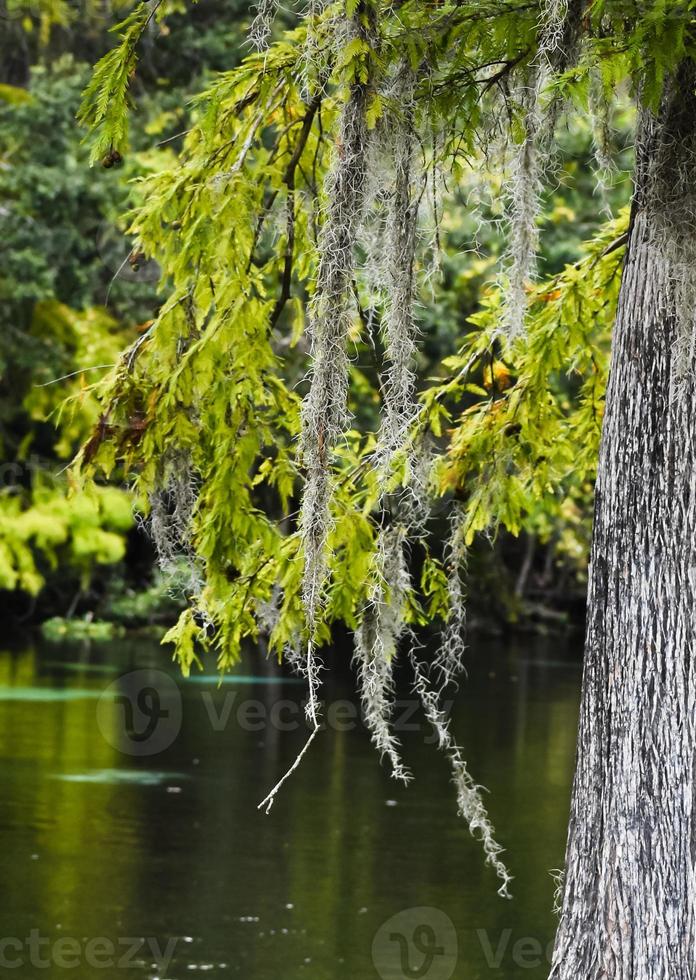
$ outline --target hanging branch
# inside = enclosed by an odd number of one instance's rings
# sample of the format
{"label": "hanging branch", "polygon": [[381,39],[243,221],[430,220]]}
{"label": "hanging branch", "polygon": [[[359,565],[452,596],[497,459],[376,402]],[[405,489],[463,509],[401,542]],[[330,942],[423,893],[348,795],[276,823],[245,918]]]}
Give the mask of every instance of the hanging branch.
{"label": "hanging branch", "polygon": [[321,104],[321,97],[316,95],[307,108],[302,124],[302,128],[290,160],[283,176],[283,181],[287,189],[286,241],[283,268],[281,279],[281,290],[270,316],[269,327],[272,331],[278,322],[287,302],[290,297],[295,244],[295,225],[296,221],[295,206],[295,183],[296,173],[317,113]]}
{"label": "hanging branch", "polygon": [[306,673],[310,683],[310,710],[315,720],[317,711],[316,699],[317,677],[312,636],[322,601],[327,571],[327,544],[331,523],[330,504],[332,492],[331,455],[334,446],[347,427],[348,360],[347,345],[352,319],[351,287],[354,268],[354,247],[362,209],[366,176],[366,150],[368,134],[365,118],[366,88],[359,83],[352,87],[342,115],[338,147],[332,169],[327,178],[328,210],[319,243],[320,259],[316,291],[311,308],[309,333],[312,358],[311,385],[302,407],[303,430],[301,450],[306,472],[299,526],[303,544],[305,561],[302,596],[310,637],[307,655]]}
{"label": "hanging branch", "polygon": [[384,133],[393,160],[394,176],[393,192],[389,195],[383,255],[386,300],[381,322],[387,366],[382,379],[384,409],[378,444],[375,454],[378,467],[388,476],[394,456],[402,449],[417,412],[414,396],[418,330],[414,309],[416,296],[414,271],[419,203],[424,189],[422,175],[420,180],[415,177],[417,143],[414,128],[414,73],[408,64],[402,64],[391,95],[399,110]]}
{"label": "hanging branch", "polygon": [[523,334],[527,310],[527,288],[536,271],[538,240],[537,218],[540,206],[541,181],[539,163],[539,138],[543,120],[539,107],[535,84],[521,89],[521,100],[524,107],[525,135],[522,141],[515,149],[509,186],[510,202],[508,212],[508,232],[507,253],[505,261],[508,283],[505,291],[502,323],[505,334],[512,340]]}
{"label": "hanging branch", "polygon": [[[306,655],[301,670],[308,680],[307,716],[313,729],[307,742],[290,769],[261,804],[269,810],[280,787],[296,768],[319,730],[319,710],[318,693],[321,665],[315,655],[315,629],[323,600],[328,565],[327,556],[328,538],[332,522],[330,508],[333,486],[331,467],[333,449],[348,426],[348,358],[347,347],[354,311],[352,291],[355,263],[355,248],[364,207],[370,135],[366,115],[370,85],[357,70],[341,112],[335,154],[325,181],[326,212],[318,243],[319,261],[315,293],[311,303],[308,331],[312,361],[309,391],[302,404],[302,432],[300,452],[306,473],[299,523],[304,555],[302,598],[309,637]],[[361,17],[357,16],[342,24],[348,40],[355,39],[369,49],[367,33]]]}
{"label": "hanging branch", "polygon": [[321,47],[318,30],[318,24],[321,16],[328,5],[330,0],[306,0],[303,20],[307,27],[307,31],[302,54],[301,63],[302,95],[305,101],[309,101],[317,95],[323,93],[327,79],[325,68],[326,57]]}
{"label": "hanging branch", "polygon": [[407,629],[404,618],[406,602],[411,584],[405,553],[406,529],[402,526],[393,526],[379,531],[377,548],[378,581],[373,589],[355,637],[355,653],[354,657],[366,726],[371,733],[373,743],[382,757],[387,756],[391,764],[393,778],[408,783],[412,777],[401,761],[398,740],[391,729],[391,718],[393,709],[394,665],[399,642]]}
{"label": "hanging branch", "polygon": [[450,533],[445,548],[445,561],[447,569],[447,585],[449,604],[449,614],[442,636],[440,647],[433,663],[433,671],[437,675],[439,688],[444,689],[462,673],[464,666],[466,623],[466,593],[464,581],[467,559],[467,551],[462,530],[466,516],[463,506],[457,504],[450,520]]}
{"label": "hanging branch", "polygon": [[347,345],[354,314],[352,287],[355,260],[354,251],[364,206],[367,170],[367,149],[370,137],[366,119],[368,88],[364,82],[354,82],[351,87],[341,115],[335,156],[326,180],[326,216],[319,237],[319,264],[315,294],[311,304],[308,330],[312,360],[310,389],[303,403],[301,453],[306,470],[306,478],[300,520],[300,526],[305,556],[303,599],[308,626],[312,631],[321,603],[326,574],[326,548],[330,524],[331,470],[331,451],[347,428],[348,360]]}
{"label": "hanging branch", "polygon": [[[393,90],[403,111],[396,123],[382,129],[393,154],[394,189],[389,199],[382,265],[386,273],[386,303],[381,325],[389,364],[383,382],[384,413],[376,457],[385,477],[389,474],[394,455],[402,449],[417,411],[414,401],[416,339],[414,268],[419,195],[414,188],[415,140],[413,129],[413,72],[405,65]],[[378,580],[367,603],[360,626],[355,635],[355,656],[365,721],[378,752],[390,760],[393,778],[408,782],[411,777],[399,756],[399,743],[390,727],[394,668],[399,641],[410,632],[405,621],[406,601],[411,585],[406,556],[408,534],[422,535],[425,518],[429,466],[426,452],[422,468],[413,467],[413,492],[403,492],[394,502],[394,523],[380,529],[377,545]],[[461,576],[466,554],[461,531],[463,516],[458,509],[453,518],[450,539],[446,551],[450,567],[448,579],[450,613],[440,649],[428,669],[417,658],[412,636],[410,658],[414,674],[414,687],[426,716],[436,732],[440,749],[448,755],[457,794],[458,810],[473,836],[480,838],[487,860],[501,880],[500,895],[508,897],[509,873],[500,858],[500,851],[479,788],[472,778],[460,747],[454,742],[441,703],[443,690],[463,669],[465,618],[465,593]]]}
{"label": "hanging branch", "polygon": [[449,758],[456,790],[459,815],[466,821],[471,834],[481,842],[486,858],[486,862],[492,866],[502,883],[499,889],[501,897],[510,898],[508,887],[513,878],[500,858],[502,849],[495,839],[495,831],[490,821],[482,796],[482,788],[472,778],[460,747],[456,743],[451,734],[449,722],[441,707],[441,692],[432,686],[427,667],[420,662],[412,648],[411,659],[415,679],[414,688],[420,699],[426,718],[433,728],[438,740],[438,746]]}
{"label": "hanging branch", "polygon": [[355,634],[355,658],[365,721],[380,756],[389,758],[392,777],[407,783],[411,777],[399,757],[399,743],[391,729],[394,670],[399,641],[407,630],[405,619],[407,597],[411,588],[406,552],[408,535],[411,529],[398,496],[391,507],[394,523],[386,525],[387,509],[386,488],[396,453],[404,447],[410,426],[417,413],[414,397],[415,382],[416,324],[414,313],[414,269],[418,200],[413,187],[415,147],[413,91],[414,76],[409,64],[401,63],[385,95],[395,108],[380,121],[372,148],[369,194],[373,227],[367,238],[366,278],[378,304],[383,297],[381,324],[387,366],[382,379],[383,413],[374,461],[379,473],[381,489],[378,505],[383,517],[376,544],[376,579],[363,609],[360,626]]}
{"label": "hanging branch", "polygon": [[513,340],[524,332],[527,309],[527,295],[530,284],[536,276],[539,233],[537,224],[541,203],[543,160],[555,123],[557,101],[550,97],[544,105],[544,93],[553,74],[567,69],[577,56],[582,0],[543,0],[539,28],[539,42],[536,57],[528,69],[528,76],[520,85],[518,96],[524,130],[523,140],[515,144],[508,189],[509,203],[507,216],[508,240],[504,266],[507,281],[502,316],[502,329],[508,339]]}
{"label": "hanging branch", "polygon": [[613,157],[613,142],[611,122],[611,102],[604,90],[599,70],[595,67],[591,70],[589,96],[589,110],[595,160],[601,179],[605,182],[616,170],[616,164]]}

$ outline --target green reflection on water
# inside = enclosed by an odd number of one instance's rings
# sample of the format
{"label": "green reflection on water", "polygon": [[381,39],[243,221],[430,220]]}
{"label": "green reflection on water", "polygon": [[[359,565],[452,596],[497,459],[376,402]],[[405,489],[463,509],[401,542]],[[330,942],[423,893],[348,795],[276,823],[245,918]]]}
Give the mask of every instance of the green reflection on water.
{"label": "green reflection on water", "polygon": [[200,684],[225,686],[230,685],[262,685],[295,684],[304,685],[304,681],[300,678],[294,677],[282,677],[229,674],[224,675],[210,674],[200,674],[196,673],[180,679],[183,684]]}
{"label": "green reflection on water", "polygon": [[72,689],[60,690],[38,687],[15,687],[13,688],[0,688],[0,701],[23,701],[60,702],[99,698],[101,692],[81,689]]}
{"label": "green reflection on water", "polygon": [[[544,979],[548,970],[520,940],[546,944],[553,934],[551,869],[562,865],[579,693],[578,661],[564,661],[564,651],[536,642],[514,647],[475,645],[455,707],[455,728],[476,778],[490,788],[490,809],[515,877],[513,902],[497,899],[495,880],[456,814],[447,767],[418,715],[409,718],[400,707],[404,751],[417,779],[407,790],[389,781],[361,727],[324,731],[268,816],[258,812],[256,805],[292,760],[307,733],[300,719],[304,690],[269,672],[255,679],[258,659],[244,666],[244,698],[262,706],[266,720],[281,699],[298,705],[291,730],[241,725],[235,709],[222,727],[211,723],[210,698],[242,698],[242,693],[202,690],[199,684],[178,684],[183,703],[180,731],[161,753],[147,757],[123,754],[99,732],[95,704],[116,675],[145,667],[172,670],[157,645],[121,641],[92,648],[66,646],[59,661],[54,647],[0,654],[0,822],[2,826],[0,928],[3,937],[25,937],[35,928],[52,943],[61,937],[121,939],[130,936],[177,939],[172,964],[160,975],[145,947],[116,976],[179,980],[203,969],[210,977],[242,976],[247,980],[375,980],[372,943],[382,924],[403,910],[423,906],[444,911],[456,928],[458,951],[454,978]],[[326,702],[351,697],[348,677],[326,683]],[[17,977],[64,977],[61,967],[36,968],[25,962]],[[82,962],[74,973],[89,980],[113,974]],[[118,704],[111,693],[110,711],[118,722]],[[214,688],[216,675],[203,679]]]}
{"label": "green reflection on water", "polygon": [[80,773],[57,773],[54,778],[60,779],[69,782],[115,784],[132,783],[150,786],[157,786],[169,783],[174,779],[187,779],[186,774],[143,770],[111,769],[104,769]]}

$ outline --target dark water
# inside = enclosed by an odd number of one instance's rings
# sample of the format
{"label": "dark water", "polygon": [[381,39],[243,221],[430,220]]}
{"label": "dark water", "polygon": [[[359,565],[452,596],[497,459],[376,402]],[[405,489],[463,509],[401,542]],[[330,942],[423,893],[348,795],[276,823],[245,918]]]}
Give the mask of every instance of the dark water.
{"label": "dark water", "polygon": [[214,679],[181,681],[158,645],[132,641],[96,646],[52,646],[0,653],[0,863],[0,971],[19,977],[166,978],[243,976],[246,980],[355,980],[545,978],[545,948],[553,934],[551,870],[562,863],[580,680],[577,652],[549,640],[473,646],[469,673],[454,706],[455,729],[476,778],[490,788],[489,808],[515,878],[513,902],[496,897],[496,880],[456,814],[448,771],[419,716],[399,711],[406,757],[416,778],[408,789],[394,783],[380,766],[364,730],[354,719],[348,676],[325,689],[331,720],[267,817],[255,807],[293,759],[305,736],[299,709],[304,687],[281,679],[262,658],[252,659],[221,687]]}

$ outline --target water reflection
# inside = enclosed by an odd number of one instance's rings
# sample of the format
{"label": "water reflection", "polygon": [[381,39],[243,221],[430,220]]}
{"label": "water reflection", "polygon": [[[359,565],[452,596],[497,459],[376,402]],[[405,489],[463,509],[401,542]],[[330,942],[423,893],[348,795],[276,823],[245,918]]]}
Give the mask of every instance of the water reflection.
{"label": "water reflection", "polygon": [[[66,936],[81,978],[117,976],[179,980],[201,971],[212,977],[242,975],[247,980],[368,980],[404,976],[403,966],[426,978],[544,978],[547,972],[542,949],[553,935],[551,870],[562,863],[580,681],[577,653],[539,642],[476,646],[455,707],[455,727],[477,779],[490,788],[489,807],[515,877],[512,903],[496,898],[496,880],[456,815],[446,760],[439,757],[420,715],[403,706],[401,723],[404,751],[417,779],[408,789],[391,782],[377,761],[351,698],[348,678],[334,679],[324,693],[333,719],[266,817],[255,806],[293,759],[306,734],[301,709],[304,690],[256,657],[221,687],[214,675],[181,682],[157,645],[124,640],[109,645],[48,647],[0,653],[0,826],[2,830],[0,936],[19,942],[1,947],[23,977],[63,977],[70,954],[56,955],[57,942]],[[163,672],[182,703],[173,737],[150,756],[133,750],[133,734],[172,703],[159,698],[156,678]],[[429,954],[428,937],[443,935],[439,913],[454,924],[456,954],[446,974],[444,954]],[[151,679],[140,717],[135,704],[129,737],[122,707],[137,695],[127,677],[137,670]],[[393,949],[379,947],[382,924],[410,909],[418,909],[418,947],[412,947],[412,913],[397,920]],[[106,711],[108,732],[97,717]]]}

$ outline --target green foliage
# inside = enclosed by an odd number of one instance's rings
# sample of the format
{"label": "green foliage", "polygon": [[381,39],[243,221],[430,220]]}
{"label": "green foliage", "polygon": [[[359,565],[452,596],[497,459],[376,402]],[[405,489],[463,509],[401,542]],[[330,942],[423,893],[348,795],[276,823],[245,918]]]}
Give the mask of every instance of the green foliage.
{"label": "green foliage", "polygon": [[114,215],[122,205],[123,195],[113,182],[95,182],[85,169],[85,157],[74,129],[74,115],[86,72],[67,57],[50,69],[35,67],[26,99],[0,103],[0,150],[3,165],[0,171],[0,194],[8,213],[4,216],[1,248],[0,295],[3,301],[3,345],[8,342],[8,334],[20,332],[31,317],[34,302],[55,298],[76,308],[94,303],[99,292],[105,295],[108,269],[94,260],[100,223],[110,209]]}
{"label": "green foliage", "polygon": [[113,622],[128,628],[137,628],[165,626],[175,620],[185,605],[185,600],[182,585],[186,580],[184,568],[179,575],[176,571],[168,575],[155,575],[153,581],[149,586],[134,588],[126,581],[115,576],[109,583],[109,588],[99,605],[99,615]]}
{"label": "green foliage", "polygon": [[[0,397],[3,442],[23,461],[30,450],[53,466],[82,441],[72,498],[36,475],[13,482],[0,497],[0,588],[37,594],[53,569],[69,570],[85,589],[99,567],[121,561],[132,514],[124,493],[102,482],[128,479],[164,572],[174,574],[187,604],[165,637],[185,672],[200,664],[200,650],[214,649],[221,670],[236,662],[243,644],[266,633],[270,649],[308,677],[311,741],[317,732],[318,647],[329,645],[337,625],[354,630],[362,700],[374,742],[406,779],[390,726],[394,660],[400,643],[416,626],[442,625],[442,643],[431,659],[408,647],[415,692],[450,762],[459,808],[507,891],[508,876],[479,792],[441,709],[442,692],[462,667],[468,567],[499,593],[480,559],[481,542],[495,542],[497,558],[520,535],[582,581],[614,315],[629,224],[626,174],[613,172],[612,158],[629,171],[636,119],[654,111],[684,58],[695,59],[694,1],[604,0],[564,3],[351,0],[307,4],[300,25],[284,31],[269,2],[253,34],[264,48],[237,67],[225,60],[227,23],[220,24],[212,74],[189,43],[196,81],[189,78],[172,36],[207,43],[219,28],[215,16],[197,36],[194,15],[178,0],[138,4],[113,28],[119,40],[98,62],[78,109],[93,164],[64,125],[80,71],[52,57],[61,5],[43,19],[46,69],[34,72],[27,98],[18,94],[10,71],[0,92],[1,188],[10,203],[2,292],[9,302],[1,369],[14,398]],[[82,248],[105,218],[112,223],[126,177],[130,181],[129,252],[118,268],[159,270],[159,294],[123,295],[117,280],[109,315],[98,305],[117,279]],[[139,604],[129,595],[121,616],[150,615],[150,595]],[[69,406],[61,411],[54,383],[60,371]],[[514,594],[532,562],[527,548]],[[424,337],[415,354],[416,321]]]}
{"label": "green foliage", "polygon": [[60,643],[66,640],[101,641],[110,641],[122,634],[123,630],[112,622],[96,620],[90,618],[82,619],[72,619],[53,617],[42,623],[41,630],[43,637],[51,642]]}
{"label": "green foliage", "polygon": [[[360,4],[360,16],[379,21],[379,43],[353,37],[332,55],[334,8],[230,72],[221,72],[193,103],[192,124],[177,162],[136,185],[132,229],[142,251],[160,263],[165,300],[149,332],[123,353],[116,371],[94,389],[104,411],[82,453],[82,466],[89,472],[126,468],[144,510],[186,460],[197,499],[190,520],[189,557],[204,573],[204,583],[169,637],[186,669],[194,662],[197,643],[215,646],[222,668],[234,662],[244,639],[269,629],[271,649],[279,654],[302,643],[306,628],[300,599],[301,553],[295,514],[302,479],[295,448],[306,361],[301,312],[314,287],[318,227],[322,219],[322,180],[331,157],[334,128],[350,82],[362,83],[369,61],[374,94],[368,108],[371,128],[401,109],[390,100],[388,78],[405,53],[418,73],[416,124],[422,133],[423,165],[435,181],[444,169],[464,188],[482,168],[481,133],[497,133],[500,93],[535,57],[536,12],[523,3],[443,4],[434,7],[406,2],[393,19],[387,6]],[[468,543],[499,528],[549,541],[579,569],[586,554],[589,516],[611,327],[617,294],[626,214],[601,226],[588,205],[583,227],[594,235],[575,262],[572,248],[548,252],[548,265],[561,271],[531,290],[528,333],[511,347],[499,336],[500,292],[483,284],[494,269],[499,233],[486,237],[491,256],[462,262],[451,295],[462,297],[469,276],[471,289],[454,328],[468,334],[458,353],[442,361],[443,376],[424,387],[414,441],[428,434],[438,452],[433,492],[464,502]],[[351,405],[357,422],[332,459],[333,498],[329,582],[317,639],[326,642],[336,621],[355,629],[380,576],[374,548],[384,515],[378,508],[381,492],[372,465],[377,374],[369,322],[379,314],[361,277],[355,284],[361,307],[352,332],[360,360],[351,369]],[[586,111],[587,80],[597,52],[607,52],[602,67],[605,88],[631,73],[636,86],[645,79],[657,34],[626,30],[617,10],[606,3],[600,36],[590,36],[577,67],[552,80],[551,87]],[[421,542],[422,570],[407,603],[406,620],[414,625],[448,615],[447,580],[438,541]],[[552,228],[576,218],[567,201],[575,179],[586,182],[574,203],[587,206],[586,140],[580,148],[561,144],[570,191],[547,196],[546,220]],[[327,70],[323,89],[308,98],[302,82],[308,29]],[[449,245],[463,213],[455,198],[439,198],[438,237]],[[111,82],[100,68],[87,94],[83,115],[94,121]],[[492,220],[501,178],[493,163],[483,182]],[[393,474],[392,492],[409,477],[409,460]],[[422,315],[433,327],[442,310],[435,304]],[[424,341],[431,363],[438,350],[431,334]],[[615,205],[625,198],[620,184],[611,199]]]}
{"label": "green foliage", "polygon": [[[114,181],[94,183],[86,167],[87,160],[73,122],[85,73],[66,57],[50,68],[36,67],[26,97],[0,101],[0,188],[5,210],[1,248],[0,295],[3,299],[0,329],[0,515],[0,589],[37,594],[48,580],[62,579],[63,588],[86,587],[97,568],[122,561],[127,533],[133,524],[129,499],[123,491],[100,487],[94,496],[67,497],[68,483],[63,470],[98,418],[99,409],[86,384],[114,365],[124,344],[132,334],[100,306],[92,305],[105,297],[111,275],[108,250],[99,254],[99,232],[109,215],[114,218],[124,194]],[[114,292],[124,312],[139,310],[118,286]]]}
{"label": "green foliage", "polygon": [[[505,241],[498,224],[505,214],[509,157],[530,132],[523,94],[539,63],[540,9],[521,0],[389,4],[370,0],[331,5],[293,30],[276,29],[277,43],[235,68],[224,68],[231,21],[213,6],[207,12],[168,1],[135,5],[114,29],[118,43],[101,58],[85,90],[79,119],[90,128],[91,160],[125,158],[125,176],[134,177],[130,221],[136,252],[159,263],[161,305],[138,306],[115,286],[116,322],[93,308],[105,280],[80,245],[94,239],[94,219],[115,214],[123,181],[117,170],[90,170],[65,122],[83,79],[68,63],[35,71],[28,99],[10,87],[0,91],[0,137],[7,166],[0,173],[3,194],[13,202],[1,290],[14,304],[1,354],[13,369],[14,414],[4,423],[3,440],[21,454],[43,437],[39,420],[56,411],[59,392],[45,382],[78,370],[65,388],[72,397],[48,456],[65,459],[80,438],[84,471],[109,477],[127,473],[143,513],[159,498],[172,521],[178,506],[175,488],[185,476],[193,501],[179,555],[191,570],[192,605],[170,635],[185,666],[194,662],[196,643],[213,644],[224,667],[235,660],[244,639],[269,629],[271,649],[279,655],[307,639],[300,594],[302,551],[295,524],[303,474],[296,448],[308,362],[304,312],[315,288],[318,234],[326,208],[323,181],[334,153],[338,118],[352,88],[369,83],[365,109],[368,132],[379,135],[405,114],[391,88],[396,69],[408,63],[417,78],[411,125],[417,131],[430,239],[418,252],[421,405],[412,444],[428,441],[437,455],[430,492],[463,504],[468,545],[501,531],[549,542],[581,574],[587,548],[591,499],[611,327],[619,280],[626,215],[602,224],[590,164],[595,104],[611,103],[606,128],[615,130],[619,162],[628,169],[635,103],[653,109],[681,58],[694,56],[693,3],[595,0],[569,29],[579,40],[546,80],[540,105],[559,107],[555,145],[560,186],[547,185],[541,197],[542,284],[527,284],[530,303],[526,335],[511,345],[499,334],[502,297],[494,280]],[[371,464],[380,407],[379,383],[383,354],[378,329],[384,300],[358,263],[349,406],[355,423],[333,454],[329,582],[317,639],[327,642],[337,621],[355,630],[380,577],[375,545],[385,522],[400,520],[396,500],[414,465],[407,451],[394,468],[386,497]],[[405,611],[411,625],[448,616],[447,572],[438,535],[413,542],[414,585]],[[615,179],[604,203],[616,214],[626,198],[626,183]],[[196,76],[208,61],[218,71],[195,87],[179,64],[188,58]],[[32,248],[32,236],[52,194],[59,208]],[[123,338],[118,322],[137,308],[142,332]],[[443,274],[429,295],[426,270],[441,249]],[[102,380],[83,369],[111,362],[116,368]],[[363,33],[342,31],[344,17],[353,18]],[[55,301],[87,311],[75,315]]]}
{"label": "green foliage", "polygon": [[[577,529],[575,515],[586,510],[591,495],[599,443],[612,323],[615,313],[628,218],[625,210],[617,220],[607,223],[584,250],[583,258],[533,290],[528,331],[524,340],[502,351],[497,335],[500,294],[491,290],[471,321],[477,328],[459,354],[444,361],[449,377],[423,394],[424,421],[439,431],[451,421],[447,449],[437,469],[441,488],[467,500],[464,534],[469,545],[477,533],[501,526],[516,536],[523,529],[547,541],[552,533],[566,536],[564,547],[584,559],[585,547],[571,539]],[[447,405],[463,406],[452,412]]]}
{"label": "green foliage", "polygon": [[[89,1],[78,10],[68,3],[11,1],[0,47],[0,194],[3,212],[3,239],[0,247],[0,471],[2,489],[14,515],[40,515],[50,496],[59,510],[69,487],[62,470],[99,421],[100,409],[87,386],[116,363],[124,345],[147,331],[156,301],[149,268],[143,269],[122,230],[128,178],[153,172],[172,159],[170,147],[187,124],[187,92],[195,89],[203,72],[235,63],[243,41],[238,22],[249,16],[248,5],[238,2],[207,0],[188,10],[180,3],[167,3],[168,23],[160,19],[165,7],[142,4],[124,19],[130,4],[116,3],[110,8]],[[122,543],[109,549],[97,532],[91,553],[71,530],[62,529],[63,543],[56,554],[36,536],[24,540],[27,575],[18,574],[17,558],[3,580],[34,592],[47,581],[58,608],[65,609],[78,582],[89,579],[88,564],[101,584],[109,579],[99,573],[106,553],[119,562],[125,550],[126,524],[115,532]],[[81,95],[89,80],[89,68],[77,58],[96,59],[112,41],[107,32],[114,19],[123,43],[106,56],[100,72],[109,81],[90,121],[104,134],[125,123],[125,107],[133,94],[141,106],[129,133],[131,151],[120,168],[91,169],[84,134],[74,125]],[[135,40],[151,16],[142,44],[137,73],[133,75]],[[10,539],[8,522],[4,534],[9,550],[18,554],[23,536]],[[106,515],[99,509],[100,530],[111,533]],[[72,545],[79,549],[85,562],[77,561]],[[146,561],[137,574],[148,574]],[[287,479],[279,481],[286,493]]]}
{"label": "green foliage", "polygon": [[75,573],[83,587],[87,587],[94,565],[112,564],[121,560],[125,553],[124,534],[132,525],[132,513],[127,495],[114,488],[94,488],[92,493],[68,498],[63,491],[41,486],[34,488],[27,505],[19,496],[7,494],[0,496],[0,589],[11,591],[18,589],[35,596],[44,584],[47,573],[60,567],[64,574]]}
{"label": "green foliage", "polygon": [[93,163],[104,157],[106,166],[113,166],[116,161],[114,153],[126,151],[128,128],[128,114],[131,79],[135,74],[139,41],[153,20],[160,21],[169,6],[164,0],[156,0],[153,4],[142,3],[135,7],[127,17],[111,29],[119,34],[119,44],[108,52],[98,63],[84,93],[84,102],[78,118],[92,130],[93,136],[90,162]]}
{"label": "green foliage", "polygon": [[[123,340],[113,340],[111,352],[102,351],[87,364],[84,360],[89,346],[109,345],[108,336],[101,342],[97,335],[102,326],[112,338],[118,329],[109,317],[93,312],[90,324],[71,324],[68,309],[88,309],[104,302],[108,295],[120,317],[142,318],[148,307],[143,301],[153,291],[146,284],[117,282],[110,288],[111,281],[122,260],[109,245],[103,234],[124,204],[123,191],[114,179],[95,179],[86,167],[87,157],[75,130],[74,117],[86,72],[67,57],[49,69],[37,67],[33,73],[27,99],[0,104],[0,192],[5,210],[0,256],[0,371],[3,387],[0,397],[0,435],[7,451],[26,435],[22,402],[33,384],[46,382],[84,366],[112,363]],[[57,388],[55,405],[64,389]]]}

